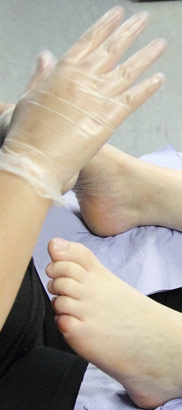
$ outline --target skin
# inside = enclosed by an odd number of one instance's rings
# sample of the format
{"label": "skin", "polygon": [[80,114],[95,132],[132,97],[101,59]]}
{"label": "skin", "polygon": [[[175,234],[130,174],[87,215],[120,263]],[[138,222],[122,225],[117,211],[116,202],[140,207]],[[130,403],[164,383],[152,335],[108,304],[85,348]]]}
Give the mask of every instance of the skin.
{"label": "skin", "polygon": [[[67,340],[74,349],[125,385],[130,395],[136,403],[150,407],[154,404],[150,396],[149,391],[155,392],[156,402],[162,403],[166,398],[177,397],[182,388],[172,374],[166,384],[162,371],[160,389],[156,390],[155,376],[157,372],[150,359],[145,366],[140,366],[140,360],[136,361],[136,349],[131,345],[127,351],[128,340],[136,337],[138,349],[141,337],[146,330],[146,323],[153,318],[152,326],[149,326],[149,338],[143,349],[147,356],[151,342],[157,331],[166,319],[166,311],[158,315],[158,310],[155,303],[149,305],[145,298],[124,283],[119,281],[109,272],[102,267],[93,255],[83,247],[75,248],[75,244],[70,244],[65,251],[60,253],[60,243],[55,246],[55,240],[49,244],[49,251],[53,261],[47,270],[48,275],[53,279],[49,285],[50,291],[59,295],[54,302],[54,308],[57,314],[57,324]],[[98,100],[97,112],[100,108],[101,118],[107,118],[113,129],[135,109],[159,88],[163,80],[162,75],[157,75],[135,87],[130,87],[133,82],[155,61],[165,48],[164,42],[160,40],[149,45],[114,70],[112,69],[120,55],[133,40],[144,28],[148,19],[146,15],[139,16],[125,23],[123,28],[117,28],[122,16],[121,9],[116,9],[115,18],[111,19],[100,38],[98,34],[101,26],[93,27],[97,35],[92,37],[93,29],[67,53],[64,61],[71,63],[81,61],[81,67],[92,67],[90,72],[94,87],[98,87],[105,99],[112,98],[109,104],[104,105],[102,100]],[[0,265],[0,309],[2,313],[0,321],[0,327],[2,327],[10,310],[19,288],[43,222],[52,203],[49,199],[39,198],[30,185],[16,176],[2,171],[0,177],[2,197],[0,214],[1,230],[1,253],[2,257]],[[53,158],[56,166],[60,166],[61,181],[64,192],[72,187],[80,172],[106,141],[112,131],[107,127],[105,132],[96,133],[95,140],[90,136],[87,140],[87,147],[81,137],[76,140],[73,150],[76,159],[79,151],[78,161],[68,169],[62,166],[62,162],[58,162],[58,157]],[[34,107],[29,110],[26,102],[37,102],[36,97],[37,86],[48,84],[49,93],[56,88],[56,80],[61,63],[58,63],[49,82],[46,77],[34,79],[25,94],[14,115],[9,134],[18,137],[27,135],[27,125],[37,112]],[[134,334],[129,325],[133,323],[133,311],[128,309],[128,315],[124,321],[124,309],[122,317],[117,316],[126,303],[132,300],[137,310],[136,314],[138,326]],[[110,352],[108,358],[111,363],[104,363],[100,348],[96,347],[102,344],[104,334],[110,334],[116,345],[107,343],[106,350]],[[173,331],[175,335],[181,336],[181,322],[172,314]],[[91,345],[84,336],[86,343],[80,346],[79,337],[80,332],[89,337],[95,334]],[[36,125],[32,137],[36,147],[41,131]],[[179,347],[174,340],[166,347],[169,354]],[[50,115],[52,104],[50,97],[48,108],[49,112],[48,118],[44,116],[46,129],[48,120],[54,122]],[[58,266],[58,279],[55,275],[54,267],[58,256],[60,265],[63,261],[68,265]],[[108,296],[115,300],[110,315],[108,311]],[[96,311],[90,314],[93,304],[89,301],[94,292]],[[145,317],[142,316],[143,304],[147,303]],[[100,325],[109,317],[108,328]],[[163,340],[159,338],[156,343],[156,352]],[[126,31],[130,34],[126,42],[122,42]],[[96,327],[100,326],[102,330],[97,338]],[[104,313],[98,316],[98,321],[93,324],[98,311]],[[81,316],[81,304],[85,311],[85,317]],[[104,292],[98,292],[104,282]],[[74,303],[74,300],[78,300],[78,311]],[[171,389],[167,396],[166,392],[170,383]],[[66,149],[70,152],[70,145],[68,141]],[[73,271],[78,273],[77,277],[73,276]],[[114,355],[111,352],[118,345]],[[124,361],[118,359],[127,355]],[[136,370],[134,375],[133,368],[136,363]],[[86,39],[88,46],[83,48]],[[119,302],[122,295],[123,305]],[[105,38],[104,47],[100,47]],[[19,243],[23,244],[23,253]],[[145,391],[140,389],[145,384]],[[60,109],[57,102],[56,110]],[[159,317],[158,328],[156,321]],[[147,377],[152,373],[149,381]],[[129,229],[126,225],[123,230]],[[103,81],[99,80],[101,74]],[[6,146],[8,138],[4,141]],[[85,264],[86,258],[89,265]],[[64,281],[61,280],[62,272]],[[103,52],[103,58],[99,57]],[[12,226],[15,227],[12,234]],[[144,331],[142,325],[144,319]],[[122,96],[118,96],[118,91]],[[12,268],[14,273],[12,278]],[[92,219],[92,225],[95,215]]]}
{"label": "skin", "polygon": [[82,216],[91,231],[100,236],[112,236],[126,231],[136,226],[155,225],[172,228],[181,231],[182,229],[181,207],[182,195],[182,187],[181,183],[182,171],[174,170],[154,165],[133,157],[106,143],[96,156],[81,171],[77,183],[73,189],[77,197],[79,203]]}
{"label": "skin", "polygon": [[[182,322],[181,315],[150,300],[121,281],[103,267],[89,250],[81,245],[69,243],[64,251],[60,251],[60,242],[53,240],[49,245],[49,251],[53,261],[47,268],[48,276],[53,279],[48,286],[51,293],[60,295],[52,302],[56,313],[57,325],[64,335],[68,343],[80,354],[119,381],[124,385],[132,399],[141,407],[153,408],[173,398],[180,397],[181,393],[181,368],[179,360]],[[119,233],[137,225],[157,222],[162,225],[170,226],[175,221],[176,227],[180,228],[180,213],[175,211],[173,215],[165,209],[161,199],[169,195],[168,202],[173,200],[171,193],[172,188],[179,195],[181,173],[144,163],[129,156],[106,144],[81,172],[76,185],[74,189],[80,202],[82,215],[91,229],[98,235],[106,235]],[[114,207],[112,218],[107,221]],[[112,300],[112,305],[108,307],[108,300]],[[171,372],[171,360],[174,366]],[[106,341],[106,334],[111,336]],[[169,328],[172,335],[169,339]],[[165,351],[160,349],[165,345]],[[16,257],[18,249],[13,256]],[[84,343],[79,342],[84,339]],[[165,190],[162,194],[161,189]],[[135,310],[133,314],[133,305]],[[146,341],[146,332],[148,336]]]}
{"label": "skin", "polygon": [[[58,297],[53,300],[57,325],[67,341],[77,352],[123,384],[131,397],[138,406],[146,408],[154,408],[173,398],[181,397],[182,392],[181,339],[182,323],[180,314],[149,299],[139,293],[105,269],[90,251],[81,245],[72,243],[66,243],[66,248],[62,249],[60,239],[53,239],[49,245],[49,251],[53,262],[47,266],[47,273],[51,280],[48,285],[49,291]],[[181,230],[181,210],[178,206],[181,202],[181,172],[151,165],[125,154],[106,143],[98,154],[81,170],[74,190],[79,201],[83,218],[89,227],[95,234],[105,236],[118,234],[137,225],[156,224]],[[108,300],[112,301],[108,308]]]}
{"label": "skin", "polygon": [[81,244],[63,241],[56,237],[49,244],[49,251],[52,261],[47,268],[47,274],[51,279],[48,284],[48,289],[55,297],[52,302],[57,326],[64,336],[68,344],[79,354],[118,381],[123,385],[134,402],[140,407],[149,409],[159,406],[172,399],[182,397],[182,322],[181,313],[175,311],[157,303],[143,295],[108,271],[97,259],[93,253]]}
{"label": "skin", "polygon": [[[1,171],[0,174],[1,198],[0,220],[1,228],[0,253],[1,253],[0,276],[1,300],[1,312],[0,327],[1,329],[8,315],[18,291],[23,277],[34,249],[39,233],[48,211],[52,203],[50,200],[42,198],[36,195],[32,187],[20,178],[13,174]],[[31,89],[34,85],[47,70],[46,64],[42,64],[42,57],[40,57],[38,63],[36,71],[27,87]],[[14,104],[10,104],[2,102],[0,104],[0,112],[5,114],[3,120],[1,116],[0,125],[1,131],[5,120],[8,116],[8,122],[5,124],[8,129],[9,125],[9,112],[13,112],[14,108]],[[16,272],[15,273],[12,281],[12,271]],[[22,244],[24,244],[23,253],[22,250]],[[43,59],[47,59],[46,55]],[[36,220],[36,224],[32,221]],[[49,66],[50,69],[50,61]]]}

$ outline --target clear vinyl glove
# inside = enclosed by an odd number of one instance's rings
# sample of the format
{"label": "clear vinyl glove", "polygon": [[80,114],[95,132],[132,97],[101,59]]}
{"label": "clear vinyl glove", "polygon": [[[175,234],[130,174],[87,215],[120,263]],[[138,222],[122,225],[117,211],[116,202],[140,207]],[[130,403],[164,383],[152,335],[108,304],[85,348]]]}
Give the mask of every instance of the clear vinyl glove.
{"label": "clear vinyl glove", "polygon": [[120,25],[123,11],[120,7],[116,7],[107,13],[83,35],[80,39],[36,85],[35,87],[24,94],[15,109],[7,136],[0,153],[0,169],[17,174],[31,184],[39,195],[50,198],[57,204],[62,203],[61,196],[65,191],[72,188],[81,169],[97,152],[108,139],[116,128],[157,90],[163,82],[163,75],[159,73],[144,81],[132,87],[135,81],[162,53],[166,47],[165,41],[161,39],[155,40],[123,63],[115,67],[122,54],[145,27],[149,19],[148,13],[139,13]]}

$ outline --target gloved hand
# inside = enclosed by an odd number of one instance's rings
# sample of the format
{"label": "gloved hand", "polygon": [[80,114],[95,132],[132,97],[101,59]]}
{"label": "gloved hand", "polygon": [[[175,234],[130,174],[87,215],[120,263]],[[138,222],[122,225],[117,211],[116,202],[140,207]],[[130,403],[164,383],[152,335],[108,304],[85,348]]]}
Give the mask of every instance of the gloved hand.
{"label": "gloved hand", "polygon": [[124,51],[144,28],[148,21],[147,13],[136,14],[119,27],[123,12],[120,7],[116,7],[107,13],[81,37],[79,41],[66,53],[50,71],[45,78],[41,79],[34,89],[25,93],[15,109],[8,134],[6,138],[0,154],[0,168],[19,175],[33,185],[39,195],[51,198],[59,203],[64,186],[71,189],[80,170],[102,146],[108,139],[117,126],[121,123],[159,88],[163,81],[163,75],[157,74],[130,89],[133,83],[161,54],[165,48],[165,41],[160,39],[153,42],[113,69]]}
{"label": "gloved hand", "polygon": [[[26,88],[25,93],[27,93],[35,89],[38,85],[41,79],[45,78],[47,75],[55,65],[56,64],[56,60],[54,56],[50,51],[46,50],[43,50],[37,57],[36,61],[33,65],[33,66],[31,70],[31,78]],[[14,104],[0,101],[0,147],[8,133],[10,124],[14,110],[15,110],[16,105]]]}

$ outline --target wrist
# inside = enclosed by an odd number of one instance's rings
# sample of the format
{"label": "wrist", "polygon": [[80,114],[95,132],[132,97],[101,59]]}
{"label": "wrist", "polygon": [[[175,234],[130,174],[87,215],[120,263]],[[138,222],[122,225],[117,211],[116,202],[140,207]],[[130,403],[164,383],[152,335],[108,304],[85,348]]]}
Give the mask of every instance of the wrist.
{"label": "wrist", "polygon": [[2,195],[1,205],[5,200],[5,202],[10,201],[9,204],[14,204],[15,205],[19,203],[26,205],[26,203],[31,203],[32,207],[37,207],[37,209],[45,209],[45,212],[48,212],[49,208],[52,206],[53,202],[50,198],[41,197],[36,193],[34,189],[31,185],[27,183],[27,181],[20,176],[12,173],[5,170],[0,170],[0,187]]}
{"label": "wrist", "polygon": [[[16,175],[21,178],[25,180],[35,191],[40,197],[48,198],[54,201],[55,204],[62,204],[61,195],[61,184],[59,180],[55,175],[53,171],[46,163],[43,153],[33,147],[23,143],[18,142],[8,139],[8,144],[10,140],[10,147],[6,143],[0,151],[0,170]],[[11,146],[13,143],[13,147]]]}

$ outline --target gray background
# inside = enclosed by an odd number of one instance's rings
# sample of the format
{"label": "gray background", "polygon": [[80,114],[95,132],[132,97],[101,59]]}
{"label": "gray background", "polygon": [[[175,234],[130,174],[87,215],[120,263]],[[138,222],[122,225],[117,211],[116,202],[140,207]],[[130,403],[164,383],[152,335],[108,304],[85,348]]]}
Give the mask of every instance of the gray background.
{"label": "gray background", "polygon": [[118,4],[125,8],[125,17],[129,17],[134,13],[144,9],[151,13],[151,22],[145,31],[130,49],[128,55],[145,45],[155,37],[164,37],[168,43],[168,51],[148,72],[162,71],[166,77],[165,85],[156,95],[128,119],[115,133],[110,140],[112,144],[130,154],[137,156],[156,150],[170,143],[174,145],[177,150],[182,151],[181,121],[182,96],[182,0],[159,1],[115,0],[0,0],[0,54],[1,58],[0,69],[0,81],[1,87],[0,100],[10,102],[16,102],[23,90],[30,75],[32,64],[37,54],[44,49],[49,49],[58,57],[71,46],[87,27],[95,22],[104,12]]}

